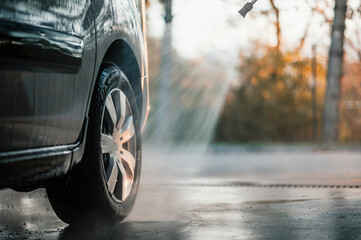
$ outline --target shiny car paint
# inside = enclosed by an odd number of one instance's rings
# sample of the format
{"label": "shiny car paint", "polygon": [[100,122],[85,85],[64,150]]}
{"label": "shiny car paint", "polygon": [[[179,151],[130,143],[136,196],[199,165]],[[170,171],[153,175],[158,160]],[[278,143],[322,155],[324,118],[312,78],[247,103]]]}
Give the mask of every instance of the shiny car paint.
{"label": "shiny car paint", "polygon": [[115,64],[127,75],[137,99],[138,108],[141,114],[141,123],[143,128],[147,118],[149,106],[146,49],[144,22],[144,0],[78,0],[74,1],[62,0],[47,1],[37,0],[2,0],[0,4],[0,171],[0,187],[34,182],[67,173],[81,159],[84,148],[89,107],[96,78],[102,64],[107,63]]}

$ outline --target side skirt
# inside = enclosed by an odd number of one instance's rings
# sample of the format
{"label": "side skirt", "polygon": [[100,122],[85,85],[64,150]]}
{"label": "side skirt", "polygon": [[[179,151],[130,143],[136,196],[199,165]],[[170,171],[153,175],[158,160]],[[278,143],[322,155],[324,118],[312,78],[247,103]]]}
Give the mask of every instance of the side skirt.
{"label": "side skirt", "polygon": [[81,136],[81,140],[77,143],[68,145],[47,147],[27,150],[22,150],[3,153],[0,153],[0,188],[10,187],[22,191],[32,190],[43,185],[44,181],[50,178],[58,177],[67,174],[71,169],[75,165],[81,161],[85,147],[86,131],[88,123],[88,118],[85,118],[84,125]]}

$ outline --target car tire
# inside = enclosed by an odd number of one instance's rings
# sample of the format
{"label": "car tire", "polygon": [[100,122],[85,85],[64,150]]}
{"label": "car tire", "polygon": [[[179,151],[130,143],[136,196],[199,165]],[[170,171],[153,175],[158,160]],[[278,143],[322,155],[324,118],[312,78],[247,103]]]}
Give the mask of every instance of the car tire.
{"label": "car tire", "polygon": [[51,180],[46,187],[48,197],[53,208],[58,217],[65,222],[70,224],[99,221],[106,221],[115,223],[123,220],[130,212],[134,204],[138,190],[141,165],[141,146],[140,119],[136,99],[129,82],[125,75],[114,65],[103,66],[98,77],[90,106],[85,151],[81,162],[73,167],[70,173],[63,177]]}

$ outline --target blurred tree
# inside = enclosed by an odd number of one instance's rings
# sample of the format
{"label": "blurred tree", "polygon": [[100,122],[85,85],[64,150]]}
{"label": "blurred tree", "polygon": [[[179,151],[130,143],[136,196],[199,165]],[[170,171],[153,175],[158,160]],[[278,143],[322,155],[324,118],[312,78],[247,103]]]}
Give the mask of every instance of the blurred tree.
{"label": "blurred tree", "polygon": [[159,98],[158,100],[164,109],[164,111],[161,111],[158,115],[158,132],[164,134],[160,134],[157,139],[160,143],[170,139],[171,133],[170,125],[172,121],[169,116],[170,108],[171,107],[169,104],[171,97],[172,70],[173,70],[172,65],[173,61],[172,56],[172,21],[173,17],[172,12],[172,0],[165,0],[160,2],[164,3],[165,13],[164,19],[165,21],[165,30],[163,35],[161,57],[161,61],[159,79]]}
{"label": "blurred tree", "polygon": [[281,43],[281,32],[280,15],[280,11],[278,7],[276,5],[274,0],[269,0],[276,17],[275,25],[276,29],[277,41],[277,50],[280,51]]}
{"label": "blurred tree", "polygon": [[[350,61],[346,63],[345,75],[342,79],[342,70],[344,41],[352,59],[356,58],[361,61],[360,19],[361,13],[361,3],[352,2],[348,7],[347,0],[336,0],[336,7],[334,0],[321,0],[309,3],[312,8],[312,14],[307,25],[306,30],[300,41],[299,46],[287,53],[283,53],[281,28],[279,3],[275,0],[269,0],[270,6],[269,10],[261,11],[262,15],[269,17],[271,13],[276,19],[275,24],[277,39],[277,44],[273,49],[269,48],[261,54],[260,48],[253,52],[253,57],[242,57],[240,71],[242,80],[239,89],[229,94],[224,111],[220,120],[217,135],[218,140],[228,141],[297,140],[311,140],[311,106],[308,94],[312,85],[308,82],[309,74],[308,67],[301,68],[297,63],[306,62],[311,66],[310,59],[301,56],[301,50],[304,46],[313,17],[317,14],[323,16],[325,24],[332,26],[331,33],[331,46],[329,52],[328,64],[327,85],[328,97],[324,95],[326,75],[322,66],[318,63],[315,69],[319,74],[317,78],[317,105],[314,105],[314,109],[324,109],[324,121],[320,123],[320,113],[316,111],[317,128],[322,130],[322,139],[326,141],[336,141],[339,134],[339,140],[348,141],[361,140],[361,111],[357,110],[361,107],[361,82],[359,78],[361,64]],[[293,84],[286,84],[288,92],[277,92],[273,85],[281,86],[279,82],[292,82]],[[267,78],[261,78],[258,72],[270,71]],[[349,32],[344,33],[346,24],[351,26]],[[322,65],[327,61],[319,55]],[[295,75],[288,76],[290,68]],[[331,10],[334,5],[335,15],[333,15]],[[295,97],[301,93],[304,98]],[[324,107],[325,100],[328,106]],[[269,54],[272,49],[273,55]],[[282,99],[289,99],[283,102]],[[278,104],[272,105],[275,101]],[[289,131],[284,129],[294,129]]]}
{"label": "blurred tree", "polygon": [[328,65],[327,82],[327,86],[325,100],[325,104],[323,120],[323,127],[322,140],[325,142],[337,141],[338,139],[339,106],[340,90],[340,82],[342,75],[343,60],[344,46],[344,37],[346,14],[347,4],[347,0],[335,0],[335,15],[331,35],[331,45],[329,53]]}
{"label": "blurred tree", "polygon": [[[234,142],[245,141],[305,141],[312,140],[312,120],[311,85],[310,81],[311,71],[311,63],[312,59],[301,56],[292,52],[284,54],[280,53],[276,47],[266,47],[261,55],[255,54],[249,57],[242,57],[242,65],[240,68],[241,75],[243,80],[239,89],[229,94],[225,108],[224,108],[217,132],[217,140],[222,141]],[[322,91],[318,95],[319,99],[318,104],[322,105]],[[320,76],[324,73],[322,66],[318,65]],[[319,120],[320,116],[318,113],[317,117]]]}
{"label": "blurred tree", "polygon": [[339,139],[342,141],[354,142],[355,141],[361,141],[361,78],[360,80],[361,72],[361,66],[360,62],[346,62],[344,69],[344,75],[342,79],[341,95],[340,108]]}

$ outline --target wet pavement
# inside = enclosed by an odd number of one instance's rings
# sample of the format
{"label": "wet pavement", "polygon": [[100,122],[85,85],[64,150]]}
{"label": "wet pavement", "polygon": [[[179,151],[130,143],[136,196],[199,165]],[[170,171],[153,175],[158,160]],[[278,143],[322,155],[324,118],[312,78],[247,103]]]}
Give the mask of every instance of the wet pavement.
{"label": "wet pavement", "polygon": [[168,239],[361,239],[361,151],[342,149],[321,150],[301,147],[293,149],[280,147],[258,149],[230,148],[206,149],[200,148],[157,151],[153,149],[144,149],[142,181],[136,204],[129,218],[123,223],[113,226],[100,224],[92,228],[86,227],[70,227],[60,221],[55,215],[48,202],[45,191],[39,190],[28,193],[18,193],[7,189],[0,191],[0,239]]}

